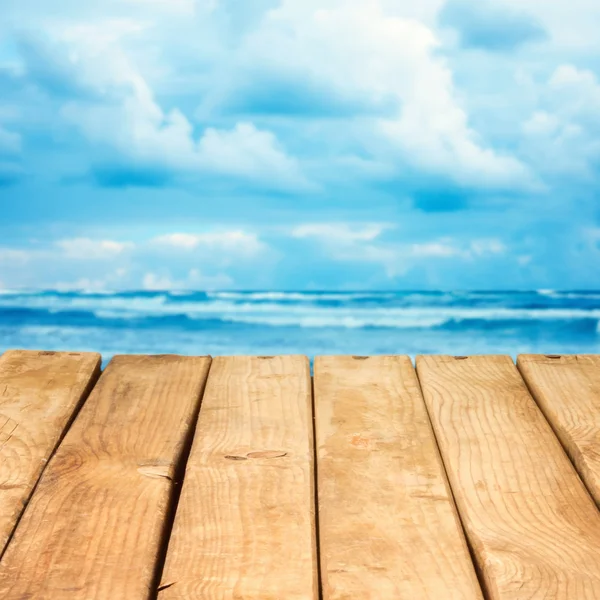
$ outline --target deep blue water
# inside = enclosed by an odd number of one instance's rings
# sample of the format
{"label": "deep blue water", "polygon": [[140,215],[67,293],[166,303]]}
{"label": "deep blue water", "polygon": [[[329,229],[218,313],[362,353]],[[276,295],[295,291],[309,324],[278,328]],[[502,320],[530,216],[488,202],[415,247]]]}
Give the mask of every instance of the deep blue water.
{"label": "deep blue water", "polygon": [[118,353],[161,353],[225,355],[298,353],[313,356],[321,354],[408,354],[412,356],[422,353],[467,354],[505,353],[515,356],[519,353],[600,353],[600,292],[421,292],[343,293],[321,292],[147,292],[97,293],[0,291],[0,351],[10,348],[98,351],[107,359]]}

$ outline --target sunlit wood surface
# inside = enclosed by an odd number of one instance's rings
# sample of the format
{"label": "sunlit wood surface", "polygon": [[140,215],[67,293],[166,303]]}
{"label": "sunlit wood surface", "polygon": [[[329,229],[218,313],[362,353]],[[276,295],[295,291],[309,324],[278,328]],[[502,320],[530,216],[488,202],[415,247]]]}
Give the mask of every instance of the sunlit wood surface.
{"label": "sunlit wood surface", "polygon": [[0,599],[316,600],[524,599],[592,600],[600,596],[600,356],[523,355],[516,363],[508,356],[421,356],[413,363],[405,356],[356,356],[316,357],[312,377],[308,358],[302,356],[244,357],[116,356],[100,374],[100,355],[78,352],[8,351],[0,359]]}

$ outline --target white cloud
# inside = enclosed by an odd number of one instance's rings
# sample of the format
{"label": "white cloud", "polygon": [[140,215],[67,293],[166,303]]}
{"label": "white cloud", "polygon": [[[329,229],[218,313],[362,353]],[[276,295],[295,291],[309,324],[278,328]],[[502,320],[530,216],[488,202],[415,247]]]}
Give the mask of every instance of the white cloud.
{"label": "white cloud", "polygon": [[63,291],[76,291],[97,292],[109,290],[121,289],[126,284],[126,280],[128,273],[127,269],[118,267],[115,271],[106,273],[104,276],[95,278],[83,277],[71,282],[58,282],[53,287],[58,290]]}
{"label": "white cloud", "polygon": [[203,249],[208,250],[216,250],[232,254],[238,254],[250,257],[254,256],[263,251],[265,247],[256,234],[238,230],[232,230],[230,231],[215,231],[198,234],[182,233],[174,233],[162,235],[157,237],[152,240],[153,245],[154,244],[180,249],[187,250]]}
{"label": "white cloud", "polygon": [[150,272],[145,274],[142,284],[144,289],[153,291],[156,290],[162,290],[177,289],[177,287],[173,281],[167,276],[163,276]]}
{"label": "white cloud", "polygon": [[[400,244],[396,242],[384,242],[379,239],[386,230],[394,229],[392,225],[380,224],[354,225],[343,223],[315,223],[298,226],[291,231],[291,236],[299,239],[312,238],[327,246],[342,249],[349,247],[360,248],[365,256],[389,256],[388,252],[391,248],[402,249],[401,253],[414,257],[436,257],[440,258],[460,256],[464,258],[494,254],[500,254],[506,251],[505,245],[499,240],[492,238],[476,239],[466,244],[457,242],[449,237],[429,242],[408,244]],[[376,241],[380,246],[371,245]]]}
{"label": "white cloud", "polygon": [[65,257],[78,260],[101,259],[107,259],[114,258],[135,247],[132,242],[121,242],[110,240],[95,240],[88,238],[74,238],[56,241],[56,246],[61,249]]}
{"label": "white cloud", "polygon": [[95,292],[107,290],[106,279],[98,279],[82,278],[72,282],[58,282],[52,287],[55,289],[62,292],[74,291]]}
{"label": "white cloud", "polygon": [[383,242],[379,239],[384,232],[392,227],[386,224],[365,224],[361,225],[342,223],[313,223],[298,226],[291,231],[291,235],[296,238],[314,240],[325,249],[328,258],[345,262],[372,263],[383,265],[389,278],[404,273],[405,269],[402,263],[398,261],[398,251],[394,244]]}
{"label": "white cloud", "polygon": [[471,254],[478,256],[499,254],[503,254],[507,251],[507,247],[500,240],[494,239],[479,239],[471,242],[470,249]]}
{"label": "white cloud", "polygon": [[523,151],[534,165],[550,179],[567,175],[577,177],[577,183],[588,182],[594,183],[600,170],[598,166],[600,162],[600,83],[596,75],[591,71],[566,64],[556,68],[548,80],[547,85],[540,97],[540,107],[523,125]]}
{"label": "white cloud", "polygon": [[144,289],[153,291],[174,290],[208,290],[225,289],[233,285],[233,280],[225,274],[208,275],[204,275],[197,269],[191,269],[186,278],[181,280],[173,279],[167,274],[157,274],[153,272],[149,272],[144,275],[142,283]]}
{"label": "white cloud", "polygon": [[30,251],[8,248],[0,248],[0,262],[8,264],[23,264],[28,262],[32,257],[32,252]]}
{"label": "white cloud", "polygon": [[363,225],[359,226],[342,223],[337,224],[333,223],[317,223],[315,224],[306,224],[298,226],[291,231],[292,237],[299,238],[318,238],[329,243],[338,244],[353,243],[371,241],[379,237],[383,231],[391,227],[387,225],[373,224]]}
{"label": "white cloud", "polygon": [[385,270],[387,277],[394,278],[404,274],[412,267],[423,264],[427,261],[451,259],[465,261],[471,261],[504,254],[508,249],[500,240],[493,238],[479,238],[468,241],[459,241],[453,238],[443,238],[425,242],[411,243],[397,239],[391,240],[381,239],[381,234],[392,227],[384,225],[369,225],[359,226],[341,223],[333,224],[325,223],[297,226],[291,233],[293,237],[314,240],[323,247],[329,258],[343,262],[371,263],[379,265]]}
{"label": "white cloud", "polygon": [[377,1],[350,0],[330,3],[326,9],[320,3],[304,0],[284,0],[278,8],[269,12],[258,30],[252,33],[243,49],[243,64],[299,79],[317,80],[324,90],[333,88],[343,97],[368,99],[375,104],[394,99],[399,107],[394,116],[376,121],[372,127],[365,129],[370,137],[362,140],[364,147],[382,159],[394,158],[400,171],[407,166],[443,175],[463,184],[485,188],[527,186],[532,179],[526,167],[515,158],[500,154],[485,145],[468,123],[468,116],[460,104],[454,87],[451,69],[437,52],[439,44],[432,30],[417,20],[393,15]]}
{"label": "white cloud", "polygon": [[600,84],[595,73],[585,69],[579,69],[572,65],[561,65],[554,71],[548,83],[550,90],[549,102],[564,114],[574,117],[588,117],[600,125],[600,116],[598,112],[600,105]]}
{"label": "white cloud", "polygon": [[258,179],[266,181],[271,177],[279,178],[283,182],[296,187],[309,189],[311,187],[307,180],[302,176],[297,161],[287,156],[279,146],[277,139],[271,132],[258,130],[252,123],[238,123],[232,130],[207,129],[197,145],[197,159],[202,168],[219,173],[228,173],[244,176],[250,179]]}
{"label": "white cloud", "polygon": [[523,124],[523,130],[526,135],[551,135],[556,132],[560,124],[558,119],[553,115],[545,111],[537,111]]}
{"label": "white cloud", "polygon": [[[115,169],[126,178],[129,166],[133,183],[142,183],[139,172],[158,172],[160,181],[206,182],[210,176],[238,179],[271,188],[298,191],[319,191],[319,183],[336,181],[333,171],[346,173],[338,158],[359,161],[365,177],[372,179],[437,175],[461,185],[482,188],[521,188],[529,186],[534,178],[517,159],[491,147],[474,129],[435,31],[435,18],[443,0],[425,0],[411,5],[390,0],[333,0],[325,4],[312,0],[283,0],[278,3],[260,2],[252,16],[246,15],[251,27],[235,44],[225,34],[237,8],[231,3],[208,0],[123,0],[98,8],[69,5],[69,19],[59,19],[41,5],[36,13],[54,42],[36,52],[38,60],[76,92],[59,114],[86,137],[102,182],[102,173]],[[309,133],[287,119],[278,120],[266,112],[255,118],[245,114],[223,117],[221,102],[235,101],[245,82],[271,82],[290,81],[298,88],[307,83],[316,97],[340,99],[351,104],[392,107],[386,117],[337,115],[337,125],[317,124]],[[182,89],[216,109],[216,114],[206,113],[201,128],[188,117],[189,98],[179,99],[177,91]],[[323,136],[323,155],[306,154],[304,140]],[[273,107],[279,102],[274,93]],[[285,135],[295,140],[288,144]]]}
{"label": "white cloud", "polygon": [[64,104],[60,113],[63,119],[79,129],[89,141],[119,152],[118,164],[127,160],[132,167],[162,168],[181,176],[197,176],[211,174],[243,178],[276,188],[311,189],[311,185],[303,175],[297,160],[287,155],[272,132],[259,129],[252,122],[239,122],[231,127],[220,128],[208,127],[198,136],[193,125],[178,107],[165,111],[159,104],[151,87],[125,49],[125,39],[142,33],[147,26],[140,22],[121,19],[90,24],[56,25],[51,30],[54,36],[53,42],[35,51],[62,79],[83,96]]}
{"label": "white cloud", "polygon": [[194,139],[192,123],[176,108],[165,115],[156,103],[146,106],[136,97],[131,97],[118,107],[91,106],[75,103],[69,104],[63,110],[63,116],[80,128],[90,140],[114,147],[135,166],[140,165],[167,169],[181,176],[217,175],[238,177],[276,188],[309,190],[314,188],[302,174],[298,161],[287,155],[271,132],[259,130],[251,123],[240,122],[230,129],[208,128],[199,139]]}
{"label": "white cloud", "polygon": [[437,241],[418,244],[413,244],[410,248],[410,256],[421,258],[448,258],[459,257],[465,259],[471,259],[485,256],[502,254],[506,252],[506,247],[502,242],[496,239],[477,239],[466,244],[458,243],[454,240],[450,239],[443,239]]}
{"label": "white cloud", "polygon": [[183,233],[175,233],[159,236],[154,239],[154,243],[188,250],[195,249],[199,243],[198,235]]}
{"label": "white cloud", "polygon": [[448,258],[463,254],[462,251],[458,248],[447,242],[428,242],[430,243],[414,244],[410,247],[410,255],[416,257],[438,257]]}

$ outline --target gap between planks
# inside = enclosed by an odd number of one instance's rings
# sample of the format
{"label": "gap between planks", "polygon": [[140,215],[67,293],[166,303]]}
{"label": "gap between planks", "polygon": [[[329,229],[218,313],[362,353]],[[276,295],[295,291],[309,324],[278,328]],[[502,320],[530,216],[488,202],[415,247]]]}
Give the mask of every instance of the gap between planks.
{"label": "gap between planks", "polygon": [[535,400],[557,436],[596,503],[600,507],[600,355],[519,355],[517,365]]}
{"label": "gap between planks", "polygon": [[[554,390],[550,385],[556,372],[551,376],[547,373],[542,376],[535,369],[540,361],[540,357],[533,357],[529,355],[519,357],[519,369],[532,392],[545,417],[569,454],[575,465],[593,494],[593,476],[597,476],[597,466],[592,465],[594,454],[597,450],[597,446],[584,443],[589,441],[591,435],[598,430],[598,422],[591,426],[585,421],[591,409],[597,410],[596,400],[598,395],[596,389],[592,390],[592,394],[585,397],[585,406],[578,407],[584,411],[575,416],[562,414],[556,409],[561,407],[560,402],[574,398],[578,391],[581,392],[580,385],[577,381],[578,377],[570,376],[566,378],[571,381],[571,387],[567,386],[568,392],[564,392],[563,387],[554,386]],[[164,555],[173,516],[177,519],[177,496],[181,488],[172,487],[170,499],[171,516],[166,518],[163,524],[162,544],[157,552],[157,558],[155,569],[154,581],[157,582],[163,565],[161,559]],[[310,415],[312,419],[312,453],[315,458],[314,467],[314,476],[313,503],[319,496],[319,491],[317,487],[317,482],[319,475],[319,462],[316,458],[318,454],[315,418],[318,414],[317,396],[314,390],[314,380],[311,379],[310,392]],[[489,583],[491,575],[490,576],[491,565],[481,561],[482,553],[485,549],[472,534],[472,529],[471,534],[475,564],[478,565],[477,557],[482,567]],[[580,582],[575,585],[575,593],[568,596],[569,600],[573,598],[592,598],[588,594],[590,588]],[[502,589],[493,586],[488,598],[512,598],[508,588]],[[435,357],[458,361],[461,365],[465,365],[471,360],[476,362],[484,357]],[[185,450],[190,451],[189,441],[193,433],[193,427],[188,430],[182,456],[185,460]],[[314,516],[315,520],[314,534],[317,540],[321,534],[321,529],[318,522],[319,516],[317,512]],[[440,418],[428,403],[428,419],[434,421]],[[444,453],[449,466],[449,476],[455,479],[455,474],[452,470],[452,465],[448,458],[448,449],[444,448]],[[316,572],[317,582],[320,583],[319,568],[324,560],[321,556],[321,561],[317,561]],[[464,503],[464,491],[458,486],[459,502]],[[567,363],[571,364],[580,360],[559,357]],[[557,365],[556,358],[543,357],[553,365]],[[315,551],[316,557],[321,550],[321,545],[317,544]],[[356,360],[366,361],[368,357],[355,357]],[[469,523],[470,515],[464,514],[467,524]],[[587,437],[580,435],[583,431],[576,426],[584,429]],[[586,457],[580,449],[589,450]],[[588,373],[592,377],[598,370]],[[564,376],[566,369],[562,370],[560,376]],[[569,407],[570,411],[578,406],[574,405]],[[555,598],[562,598],[567,596],[556,595]],[[318,586],[319,593],[322,593],[321,585]],[[586,475],[585,468],[592,472]],[[186,466],[182,461],[180,467]],[[156,586],[150,585],[155,591]],[[426,387],[431,387],[429,381]],[[576,455],[580,450],[580,457]],[[538,598],[535,594],[531,598]],[[485,357],[488,360],[494,357]],[[387,596],[375,596],[384,598]]]}
{"label": "gap between planks", "polygon": [[484,576],[487,591],[491,600],[516,598],[578,600],[597,598],[600,594],[600,515],[551,428],[537,406],[510,357],[504,356],[469,357],[462,360],[447,356],[425,356],[417,358],[417,369],[429,412],[463,522]]}
{"label": "gap between planks", "polygon": [[0,565],[0,596],[7,600],[31,597],[42,600],[64,597],[83,600],[92,597],[108,597],[125,600],[146,599],[156,591],[154,587],[170,503],[173,499],[172,489],[178,461],[184,456],[184,445],[197,413],[210,359],[206,357],[144,356],[116,356],[109,364],[44,473]]}
{"label": "gap between planks", "polygon": [[278,356],[274,357],[221,357],[214,360],[208,381],[188,463],[160,587],[159,599],[169,600],[193,598],[220,599],[244,598],[312,600],[318,598],[318,581],[314,498],[312,403],[308,359],[302,356]]}
{"label": "gap between planks", "polygon": [[43,472],[100,375],[100,354],[88,353],[14,350],[5,352],[0,359],[0,560],[8,546]]}
{"label": "gap between planks", "polygon": [[315,362],[315,403],[323,596],[325,600],[356,598],[389,600],[400,597],[426,599],[481,599],[482,595],[414,370],[408,356],[340,357],[318,357]]}

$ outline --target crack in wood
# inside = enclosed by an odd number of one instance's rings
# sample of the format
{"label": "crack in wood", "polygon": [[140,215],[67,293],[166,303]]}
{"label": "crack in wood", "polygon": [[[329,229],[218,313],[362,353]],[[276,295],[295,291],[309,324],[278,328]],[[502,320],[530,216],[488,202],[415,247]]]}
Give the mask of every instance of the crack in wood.
{"label": "crack in wood", "polygon": [[177,583],[175,582],[171,582],[173,583],[169,583],[161,585],[157,588],[157,592],[159,592],[159,593],[171,587]]}

